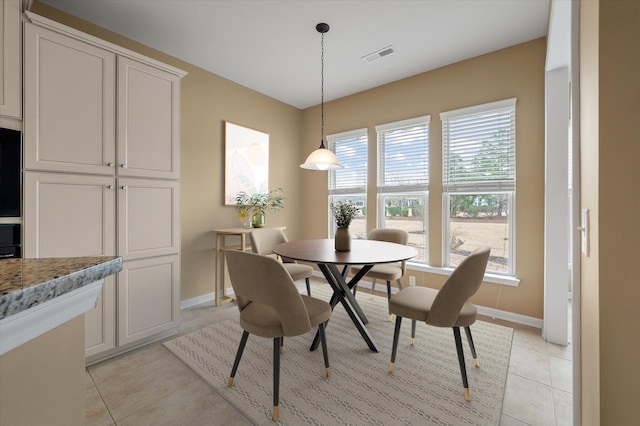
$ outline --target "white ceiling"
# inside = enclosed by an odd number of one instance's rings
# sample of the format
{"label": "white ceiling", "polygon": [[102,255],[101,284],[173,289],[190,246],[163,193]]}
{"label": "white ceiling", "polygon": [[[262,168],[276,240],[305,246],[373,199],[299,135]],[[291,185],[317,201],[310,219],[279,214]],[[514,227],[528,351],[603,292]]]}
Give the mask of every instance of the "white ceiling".
{"label": "white ceiling", "polygon": [[[342,1],[290,0],[39,0],[45,3],[298,108],[306,108],[320,103],[320,35],[315,29],[316,23],[325,22],[332,28],[325,36],[325,101],[332,100],[489,52],[544,36],[547,32],[548,0],[346,0]],[[361,57],[391,45],[396,49],[396,53],[370,63]]]}

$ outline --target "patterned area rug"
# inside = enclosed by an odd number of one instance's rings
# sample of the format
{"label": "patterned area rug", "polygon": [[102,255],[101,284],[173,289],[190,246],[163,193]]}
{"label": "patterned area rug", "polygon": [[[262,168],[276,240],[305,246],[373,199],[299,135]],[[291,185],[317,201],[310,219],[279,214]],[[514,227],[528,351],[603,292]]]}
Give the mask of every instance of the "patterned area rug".
{"label": "patterned area rug", "polygon": [[[311,353],[309,348],[314,332],[298,337],[286,338],[281,361],[279,425],[499,425],[509,360],[513,329],[478,321],[471,327],[481,368],[475,368],[463,332],[463,340],[472,402],[465,401],[452,330],[417,324],[415,347],[409,344],[411,322],[404,319],[394,373],[388,373],[394,324],[388,321],[386,298],[359,293],[357,298],[369,320],[367,327],[380,352],[371,352],[342,307],[337,305],[327,328],[327,341],[332,375],[325,379],[321,348]],[[250,335],[232,388],[226,386],[242,331],[237,320],[227,320],[168,341],[164,345],[215,389],[219,394],[257,425],[271,425],[272,407],[272,340]],[[328,301],[330,294],[329,286],[312,289],[313,296]]]}

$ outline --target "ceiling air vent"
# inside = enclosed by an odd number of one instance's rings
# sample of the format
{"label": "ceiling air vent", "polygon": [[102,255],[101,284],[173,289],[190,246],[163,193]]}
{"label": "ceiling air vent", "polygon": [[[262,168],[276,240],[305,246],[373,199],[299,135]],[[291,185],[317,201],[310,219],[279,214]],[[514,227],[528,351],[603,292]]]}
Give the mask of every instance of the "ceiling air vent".
{"label": "ceiling air vent", "polygon": [[396,49],[392,46],[388,46],[377,51],[362,57],[362,59],[366,61],[367,62],[373,62],[384,57],[392,54],[396,52]]}

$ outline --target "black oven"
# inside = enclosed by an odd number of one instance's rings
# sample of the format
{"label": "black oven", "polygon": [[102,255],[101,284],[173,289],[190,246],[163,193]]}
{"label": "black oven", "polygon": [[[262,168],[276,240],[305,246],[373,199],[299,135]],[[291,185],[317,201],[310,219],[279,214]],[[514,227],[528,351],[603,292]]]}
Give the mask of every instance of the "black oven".
{"label": "black oven", "polygon": [[22,256],[21,249],[21,224],[0,224],[0,259],[11,258],[18,258]]}
{"label": "black oven", "polygon": [[0,128],[0,217],[21,217],[21,179],[22,157],[22,137],[21,132],[15,130]]}

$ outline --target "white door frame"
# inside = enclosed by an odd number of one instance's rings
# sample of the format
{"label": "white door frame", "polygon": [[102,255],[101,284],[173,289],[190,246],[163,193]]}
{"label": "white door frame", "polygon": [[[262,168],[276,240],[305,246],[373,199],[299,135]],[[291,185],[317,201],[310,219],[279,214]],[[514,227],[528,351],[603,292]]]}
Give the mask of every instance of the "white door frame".
{"label": "white door frame", "polygon": [[571,116],[572,176],[572,195],[570,208],[571,212],[572,225],[571,229],[572,263],[572,342],[573,348],[572,352],[573,410],[573,423],[577,426],[582,425],[581,416],[581,295],[581,232],[577,231],[576,227],[580,222],[581,211],[580,158],[580,65],[579,47],[580,31],[579,25],[580,19],[579,1],[571,1],[571,74],[572,88],[570,96]]}
{"label": "white door frame", "polygon": [[[571,333],[573,376],[573,423],[577,426],[581,424],[581,396],[580,311],[581,295],[580,288],[581,234],[575,229],[580,223],[580,172],[579,45],[579,1],[552,1],[549,25],[545,82],[546,153],[545,182],[545,269],[544,317],[543,338],[563,345],[569,343],[563,332],[567,332],[569,283],[570,279],[572,303]],[[568,152],[570,147],[572,154],[571,167],[569,168]],[[571,193],[567,190],[571,181]],[[552,228],[559,234],[553,235]],[[566,220],[556,220],[562,216]],[[552,157],[559,154],[561,158]]]}
{"label": "white door frame", "polygon": [[569,229],[570,223],[568,181],[569,115],[569,67],[562,67],[546,71],[545,80],[545,108],[546,112],[545,145],[545,185],[544,234],[544,299],[543,338],[552,343],[566,346],[568,342],[568,315],[569,271]]}

